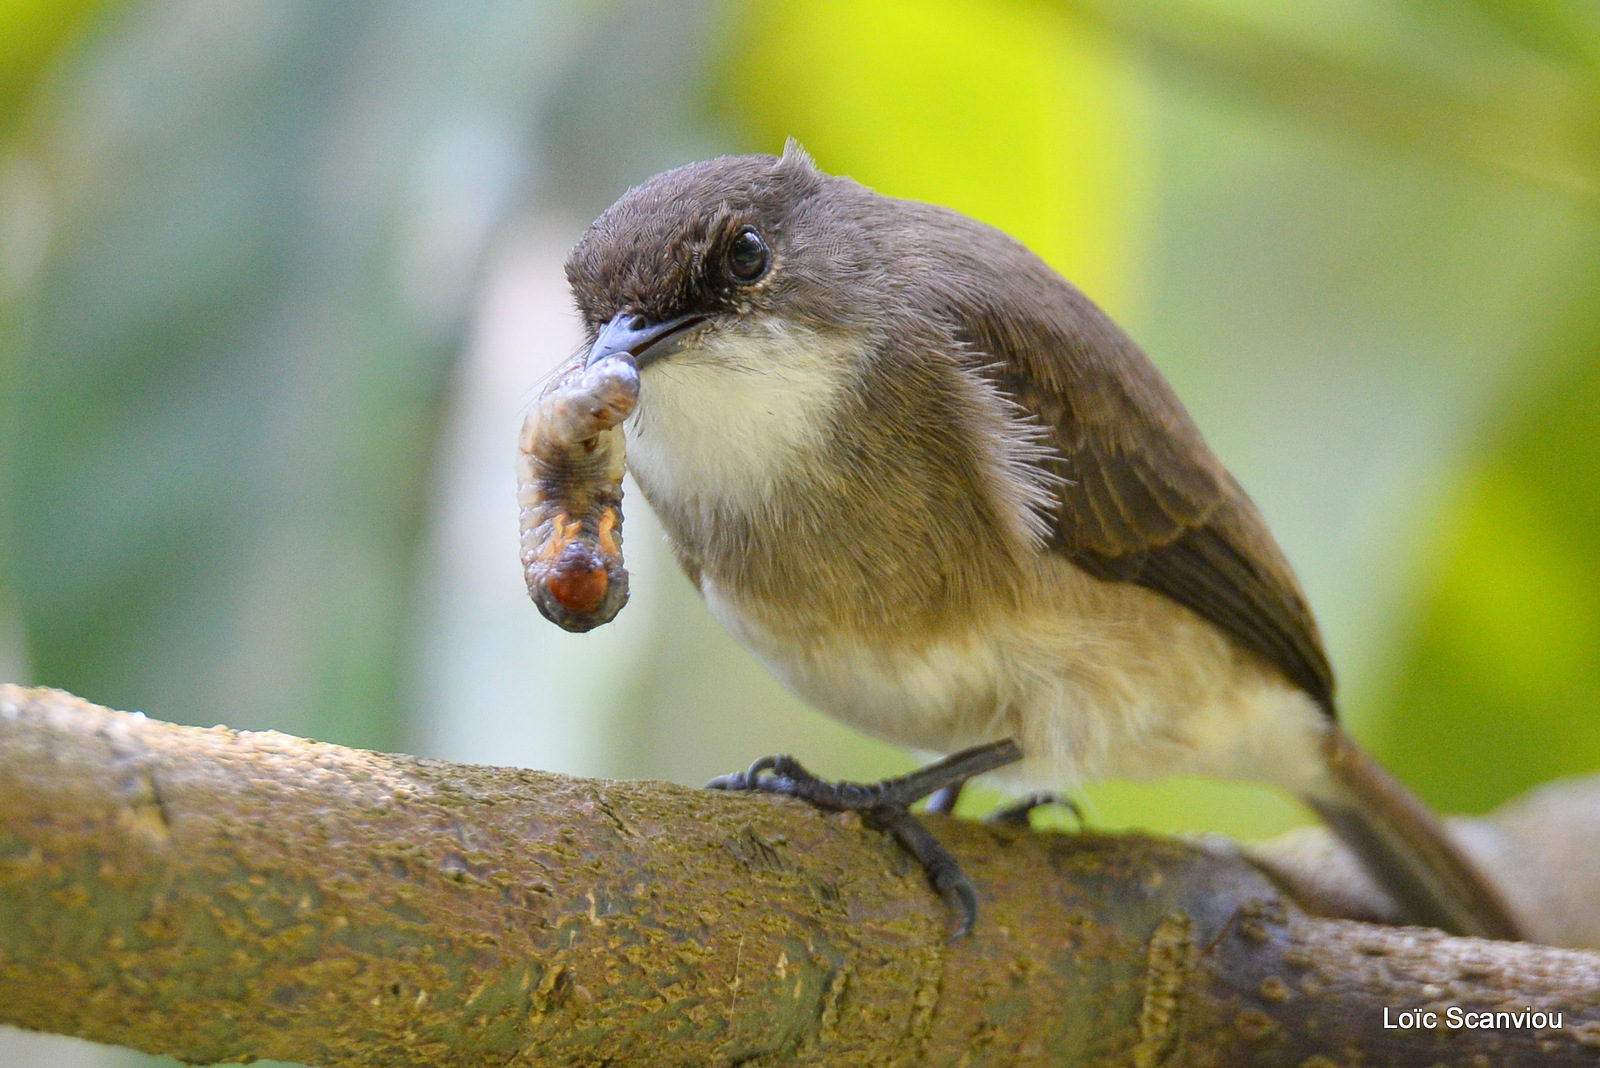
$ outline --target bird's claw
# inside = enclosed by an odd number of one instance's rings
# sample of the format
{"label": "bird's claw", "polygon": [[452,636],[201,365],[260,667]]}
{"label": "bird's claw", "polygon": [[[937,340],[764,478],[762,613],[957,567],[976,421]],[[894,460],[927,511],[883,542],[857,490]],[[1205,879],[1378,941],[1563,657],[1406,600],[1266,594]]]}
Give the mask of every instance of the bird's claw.
{"label": "bird's claw", "polygon": [[744,771],[720,776],[708,782],[707,789],[769,793],[795,797],[827,811],[854,811],[863,813],[867,824],[889,832],[922,866],[934,888],[962,917],[954,938],[969,935],[977,919],[977,894],[956,860],[910,812],[908,806],[924,797],[1020,759],[1020,749],[1010,740],[964,750],[909,774],[869,784],[821,780],[792,757],[784,755],[759,758]]}
{"label": "bird's claw", "polygon": [[1030,827],[1030,815],[1035,809],[1053,804],[1068,810],[1077,821],[1080,827],[1087,826],[1087,820],[1081,808],[1073,799],[1047,791],[1042,791],[1029,794],[1022,798],[996,809],[984,818],[985,823],[999,826]]}

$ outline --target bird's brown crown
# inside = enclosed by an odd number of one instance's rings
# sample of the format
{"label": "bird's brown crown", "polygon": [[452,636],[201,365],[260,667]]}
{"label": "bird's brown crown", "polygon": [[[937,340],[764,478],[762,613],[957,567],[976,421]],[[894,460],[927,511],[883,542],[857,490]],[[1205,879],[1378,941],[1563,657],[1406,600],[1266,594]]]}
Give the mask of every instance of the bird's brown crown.
{"label": "bird's brown crown", "polygon": [[[570,254],[565,270],[579,309],[591,333],[621,310],[659,321],[687,313],[736,312],[776,284],[782,272],[783,248],[798,207],[830,181],[792,141],[783,155],[732,156],[694,163],[657,175],[626,193],[596,220]],[[765,285],[741,285],[726,273],[729,246],[744,228],[754,228],[771,249],[774,261]]]}

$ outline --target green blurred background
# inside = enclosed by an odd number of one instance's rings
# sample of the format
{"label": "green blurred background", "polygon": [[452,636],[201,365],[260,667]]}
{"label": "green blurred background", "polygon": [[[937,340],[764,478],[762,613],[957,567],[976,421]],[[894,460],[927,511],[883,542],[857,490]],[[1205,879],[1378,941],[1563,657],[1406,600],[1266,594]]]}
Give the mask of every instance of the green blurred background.
{"label": "green blurred background", "polygon": [[[633,182],[690,159],[801,140],[823,166],[891,193],[943,202],[1009,230],[1078,282],[1139,337],[1267,515],[1312,595],[1340,673],[1346,720],[1400,775],[1441,808],[1480,812],[1535,783],[1600,767],[1600,8],[1590,0],[708,0],[291,2],[287,0],[0,0],[0,674],[176,721],[277,728],[341,743],[590,774],[701,781],[768,751],[794,750],[823,772],[867,778],[909,767],[912,758],[805,711],[718,631],[674,568],[638,495],[629,511],[633,603],[613,627],[576,637],[545,625],[520,589],[510,455],[521,415],[540,378],[578,343],[559,264],[587,221]],[[1286,800],[1245,786],[1181,782],[1093,786],[1086,800],[1096,824],[1267,835],[1306,818]],[[0,1032],[0,1064],[101,1063],[134,1055]]]}

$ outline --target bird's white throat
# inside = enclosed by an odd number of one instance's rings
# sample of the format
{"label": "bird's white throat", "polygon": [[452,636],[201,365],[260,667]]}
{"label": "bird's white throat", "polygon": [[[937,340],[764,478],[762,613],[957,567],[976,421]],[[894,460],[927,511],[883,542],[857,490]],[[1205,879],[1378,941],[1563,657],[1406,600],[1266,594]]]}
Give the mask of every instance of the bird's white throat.
{"label": "bird's white throat", "polygon": [[739,320],[705,332],[668,357],[644,368],[638,406],[626,424],[628,465],[653,505],[690,522],[709,521],[717,510],[761,511],[768,507],[788,476],[826,449],[834,413],[860,361],[860,339],[798,327],[774,319]]}

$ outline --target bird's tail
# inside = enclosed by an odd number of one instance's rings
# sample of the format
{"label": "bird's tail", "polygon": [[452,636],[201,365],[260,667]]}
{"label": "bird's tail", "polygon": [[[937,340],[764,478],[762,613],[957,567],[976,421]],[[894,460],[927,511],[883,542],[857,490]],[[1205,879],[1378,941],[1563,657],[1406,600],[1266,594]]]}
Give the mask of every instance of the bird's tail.
{"label": "bird's tail", "polygon": [[1507,940],[1521,940],[1520,926],[1500,894],[1448,835],[1435,814],[1335,725],[1326,735],[1323,744],[1331,787],[1320,796],[1305,799],[1345,844],[1356,853],[1373,876],[1397,902],[1408,921],[1435,927],[1457,934]]}

